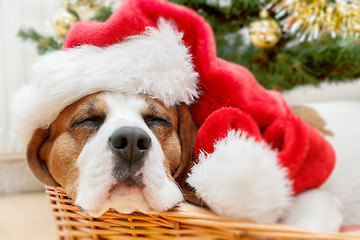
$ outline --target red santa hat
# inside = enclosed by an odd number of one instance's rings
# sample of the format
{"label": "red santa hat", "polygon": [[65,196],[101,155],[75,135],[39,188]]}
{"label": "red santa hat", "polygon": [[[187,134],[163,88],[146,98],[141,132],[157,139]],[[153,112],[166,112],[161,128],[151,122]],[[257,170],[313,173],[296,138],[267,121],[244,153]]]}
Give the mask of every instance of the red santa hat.
{"label": "red santa hat", "polygon": [[[88,94],[102,90],[135,93],[146,93],[160,99],[168,106],[183,102],[190,104],[193,118],[199,129],[194,151],[194,160],[201,169],[195,166],[189,180],[190,184],[195,185],[199,195],[204,198],[208,195],[207,204],[217,209],[216,196],[202,187],[207,181],[220,180],[211,176],[211,169],[206,173],[210,178],[204,178],[204,169],[208,168],[205,163],[223,166],[239,171],[234,177],[242,176],[245,184],[261,175],[265,176],[252,191],[268,191],[282,196],[282,204],[286,205],[288,195],[297,194],[307,189],[318,187],[328,178],[334,166],[335,156],[333,149],[327,141],[309,125],[294,115],[280,93],[263,88],[249,71],[243,67],[217,57],[214,37],[210,26],[203,18],[188,8],[160,0],[128,0],[104,23],[89,21],[76,23],[70,31],[64,44],[64,52],[54,53],[42,59],[36,70],[39,74],[37,83],[29,85],[18,94],[16,122],[27,120],[29,124],[21,129],[29,135],[36,127],[47,127],[65,106]],[[30,117],[32,109],[40,108],[41,114],[34,118]],[[160,19],[171,22],[176,31],[169,24],[163,23],[158,24]],[[26,109],[20,105],[25,102],[30,104]],[[72,61],[78,61],[76,65],[69,64]],[[61,65],[57,65],[60,56]],[[51,74],[53,80],[48,79]],[[158,73],[161,77],[156,79]]]}
{"label": "red santa hat", "polygon": [[[78,46],[68,47],[68,42],[65,42],[65,51],[57,51],[41,56],[32,68],[32,77],[31,82],[22,87],[13,98],[11,109],[16,132],[26,140],[30,139],[34,130],[38,128],[48,128],[65,107],[87,95],[101,91],[113,91],[133,94],[144,93],[159,99],[167,106],[172,106],[183,102],[190,104],[198,97],[197,84],[198,73],[194,71],[191,56],[182,39],[183,34],[175,29],[173,24],[159,17],[156,26],[145,26],[141,34],[125,37],[113,44],[104,44],[101,48],[90,43],[84,43]],[[69,37],[76,37],[78,33],[71,31]],[[88,34],[95,34],[91,30]]]}

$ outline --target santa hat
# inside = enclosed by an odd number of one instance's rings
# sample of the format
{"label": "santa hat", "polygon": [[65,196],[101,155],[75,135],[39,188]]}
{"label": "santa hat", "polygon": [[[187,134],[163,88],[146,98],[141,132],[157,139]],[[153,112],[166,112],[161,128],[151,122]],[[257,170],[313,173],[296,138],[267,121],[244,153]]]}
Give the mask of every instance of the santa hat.
{"label": "santa hat", "polygon": [[[32,68],[32,77],[31,82],[22,87],[13,98],[11,109],[15,131],[27,141],[37,128],[48,128],[65,107],[90,94],[102,91],[113,91],[133,94],[144,93],[160,100],[167,106],[172,106],[183,102],[190,104],[198,97],[197,86],[198,73],[194,72],[191,56],[182,41],[182,33],[177,31],[171,23],[159,18],[157,27],[146,27],[140,35],[129,36],[114,44],[105,44],[101,47],[85,44],[69,49],[65,42],[65,51],[58,51],[47,54],[41,57]],[[73,36],[73,32],[68,35]]]}
{"label": "santa hat", "polygon": [[[335,156],[333,149],[327,141],[309,125],[294,115],[280,93],[264,89],[247,69],[217,57],[214,37],[210,26],[203,18],[188,8],[159,0],[128,0],[104,23],[88,21],[76,23],[70,31],[64,44],[64,52],[50,54],[42,59],[35,70],[39,73],[37,80],[26,87],[15,97],[20,99],[15,102],[15,119],[20,130],[28,136],[37,127],[47,128],[64,107],[85,95],[98,91],[122,91],[132,93],[147,93],[159,99],[169,106],[181,102],[190,103],[197,99],[191,106],[192,115],[199,129],[194,151],[195,165],[190,176],[189,182],[208,205],[218,212],[229,216],[228,212],[241,213],[248,211],[254,213],[254,209],[262,209],[270,215],[278,216],[289,203],[289,196],[310,188],[319,187],[329,176],[334,166]],[[254,199],[245,197],[250,195],[257,196],[262,201],[269,201],[267,206],[253,205]],[[220,203],[218,199],[227,194],[229,200],[247,200],[239,203]],[[220,191],[224,189],[232,189],[239,183],[239,196],[233,196],[228,192]],[[165,24],[158,24],[160,18],[173,23],[175,30]],[[249,209],[234,209],[234,206],[249,206]],[[69,60],[79,62],[75,65],[65,63]],[[162,72],[160,79],[152,77]],[[123,48],[130,49],[130,53],[123,52]],[[38,116],[32,116],[35,110],[39,112]],[[247,216],[253,219],[270,220]],[[137,65],[145,59],[147,63]]]}

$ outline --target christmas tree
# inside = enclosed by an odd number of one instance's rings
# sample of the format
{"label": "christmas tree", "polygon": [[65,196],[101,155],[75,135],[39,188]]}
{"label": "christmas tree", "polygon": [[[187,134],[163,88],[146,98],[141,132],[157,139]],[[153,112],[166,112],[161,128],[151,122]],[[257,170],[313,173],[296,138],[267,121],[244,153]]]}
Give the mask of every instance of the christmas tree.
{"label": "christmas tree", "polygon": [[[257,0],[168,0],[175,3],[184,5],[191,8],[201,15],[209,22],[213,29],[217,46],[217,53],[219,57],[245,66],[253,73],[260,84],[267,88],[280,90],[289,89],[299,84],[311,83],[316,84],[325,81],[343,81],[360,78],[360,5],[358,1],[304,0],[299,1],[291,0]],[[54,16],[53,23],[57,33],[57,37],[42,36],[33,29],[19,31],[21,38],[34,40],[38,45],[38,49],[41,54],[54,50],[61,49],[63,40],[67,31],[75,21],[84,20],[89,20],[105,21],[122,1],[81,0],[75,1],[64,1],[64,7]]]}

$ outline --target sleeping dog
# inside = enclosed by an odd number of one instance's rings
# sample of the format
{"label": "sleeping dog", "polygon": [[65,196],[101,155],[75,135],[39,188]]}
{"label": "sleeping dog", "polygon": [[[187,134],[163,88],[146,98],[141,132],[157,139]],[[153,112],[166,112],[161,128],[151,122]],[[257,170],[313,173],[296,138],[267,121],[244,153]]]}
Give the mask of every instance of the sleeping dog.
{"label": "sleeping dog", "polygon": [[[99,216],[111,207],[124,214],[138,210],[149,213],[171,209],[184,199],[197,203],[203,201],[217,213],[235,217],[268,222],[281,221],[285,223],[317,230],[337,231],[341,224],[360,223],[360,197],[359,164],[360,148],[355,146],[357,138],[350,143],[346,135],[360,136],[359,129],[353,129],[360,117],[354,109],[359,109],[359,103],[334,105],[316,105],[312,106],[328,124],[326,128],[334,135],[328,137],[338,154],[338,162],[333,174],[321,189],[308,190],[292,198],[286,179],[286,171],[277,166],[275,153],[266,148],[250,148],[254,151],[264,151],[274,157],[269,159],[249,159],[245,177],[238,174],[243,165],[243,154],[235,151],[236,159],[221,168],[227,170],[226,175],[218,170],[219,162],[213,161],[201,162],[192,168],[192,156],[197,130],[189,111],[189,106],[198,96],[196,84],[197,74],[194,70],[188,50],[182,43],[182,35],[167,24],[159,23],[159,30],[151,29],[142,35],[130,37],[125,42],[104,48],[84,46],[70,50],[57,52],[40,59],[35,70],[35,81],[18,92],[12,105],[17,132],[28,140],[27,155],[28,163],[35,176],[47,185],[63,187],[81,210],[93,216]],[[251,168],[259,168],[261,174],[253,176]],[[307,115],[300,112],[299,116],[307,120]],[[251,139],[249,147],[256,145]],[[245,189],[239,188],[240,180]],[[311,123],[316,127],[318,120]],[[206,185],[210,179],[213,185]],[[234,133],[235,138],[242,133]],[[355,123],[345,124],[346,120]],[[201,193],[201,189],[210,189]],[[281,180],[272,181],[273,177]],[[264,190],[265,194],[255,189]],[[278,192],[284,193],[280,198]]]}
{"label": "sleeping dog", "polygon": [[130,95],[119,93],[100,92],[87,96],[65,108],[47,130],[39,129],[35,132],[28,146],[27,154],[30,167],[41,180],[50,184],[63,186],[79,208],[93,216],[100,216],[110,207],[124,213],[130,213],[137,209],[146,212],[155,212],[164,211],[173,207],[183,200],[183,194],[177,183],[183,184],[191,162],[191,155],[196,133],[196,127],[191,118],[188,108],[185,104],[176,107],[166,108],[160,101],[144,95]]}

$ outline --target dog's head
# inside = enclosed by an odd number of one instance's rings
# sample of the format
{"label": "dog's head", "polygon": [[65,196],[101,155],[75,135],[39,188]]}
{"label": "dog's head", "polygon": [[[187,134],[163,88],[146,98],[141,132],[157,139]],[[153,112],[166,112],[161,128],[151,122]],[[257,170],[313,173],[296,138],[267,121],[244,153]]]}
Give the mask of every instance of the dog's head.
{"label": "dog's head", "polygon": [[87,96],[65,108],[48,129],[37,129],[34,133],[27,149],[27,156],[30,167],[36,176],[45,184],[55,186],[59,185],[63,186],[81,209],[94,216],[99,216],[109,208],[113,208],[123,213],[128,213],[137,209],[146,212],[160,211],[167,210],[183,200],[181,185],[191,164],[191,155],[197,128],[192,121],[187,105],[183,104],[173,107],[165,107],[163,103],[146,95],[131,95],[119,93],[101,92]]}

